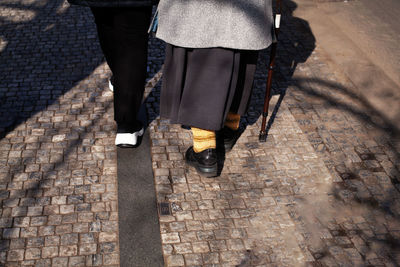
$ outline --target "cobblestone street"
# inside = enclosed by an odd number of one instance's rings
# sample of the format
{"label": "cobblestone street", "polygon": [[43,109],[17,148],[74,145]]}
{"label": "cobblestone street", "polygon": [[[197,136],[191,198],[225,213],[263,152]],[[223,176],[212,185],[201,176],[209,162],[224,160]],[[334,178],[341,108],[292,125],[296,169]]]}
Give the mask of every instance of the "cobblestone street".
{"label": "cobblestone street", "polygon": [[[328,65],[329,57],[317,43],[306,21],[291,15],[295,7],[292,0],[284,3],[284,17],[278,50],[277,68],[274,77],[267,142],[258,142],[266,78],[269,50],[261,52],[249,111],[240,124],[245,130],[232,151],[223,155],[221,175],[213,179],[200,177],[194,169],[185,165],[184,153],[191,144],[191,131],[159,118],[159,102],[164,44],[151,37],[145,103],[148,115],[153,172],[158,202],[169,202],[172,214],[159,216],[160,230],[165,266],[400,266],[400,142],[399,127],[369,105],[368,100],[355,93],[354,84]],[[113,117],[113,93],[108,90],[109,69],[101,53],[93,20],[88,9],[67,5],[61,0],[3,0],[0,4],[0,257],[0,266],[119,266],[119,244],[118,209],[117,152],[114,143],[116,126]]]}

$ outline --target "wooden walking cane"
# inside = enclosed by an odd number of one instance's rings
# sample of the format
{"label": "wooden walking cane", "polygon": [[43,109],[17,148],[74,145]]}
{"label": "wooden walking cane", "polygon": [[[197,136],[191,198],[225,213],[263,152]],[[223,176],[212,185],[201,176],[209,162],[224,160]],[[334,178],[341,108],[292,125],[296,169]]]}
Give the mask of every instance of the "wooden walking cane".
{"label": "wooden walking cane", "polygon": [[270,60],[268,71],[268,76],[267,80],[265,97],[264,102],[264,106],[262,116],[263,116],[261,130],[259,136],[259,142],[266,142],[267,135],[266,130],[266,120],[268,116],[268,112],[270,99],[271,95],[272,79],[273,72],[275,65],[275,61],[277,48],[279,29],[280,31],[281,9],[281,0],[277,0],[277,12],[275,16],[275,21],[274,25],[275,37],[271,45]]}

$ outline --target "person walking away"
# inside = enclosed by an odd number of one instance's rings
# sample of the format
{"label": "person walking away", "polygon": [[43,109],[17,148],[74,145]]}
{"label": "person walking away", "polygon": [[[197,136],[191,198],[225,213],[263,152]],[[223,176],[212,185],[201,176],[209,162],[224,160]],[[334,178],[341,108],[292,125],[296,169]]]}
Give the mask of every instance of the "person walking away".
{"label": "person walking away", "polygon": [[70,4],[75,4],[90,7],[94,17],[101,49],[112,72],[112,80],[114,95],[114,118],[117,124],[117,132],[115,141],[115,145],[122,147],[133,147],[137,146],[139,137],[143,135],[144,131],[143,125],[137,118],[144,91],[145,81],[147,73],[147,59],[148,37],[147,31],[150,23],[152,10],[152,6],[158,2],[157,0],[68,0]]}
{"label": "person walking away", "polygon": [[193,146],[186,151],[185,159],[187,164],[194,166],[199,174],[208,177],[216,177],[218,168],[217,164],[216,139],[217,133],[223,136],[225,151],[230,150],[238,137],[240,116],[246,112],[250,99],[257,60],[259,50],[266,48],[271,44],[273,20],[271,0],[232,0],[228,1],[212,0],[161,0],[158,7],[158,26],[156,37],[166,42],[166,56],[164,64],[160,109],[160,116],[169,119],[171,123],[178,123],[191,126],[193,137]]}

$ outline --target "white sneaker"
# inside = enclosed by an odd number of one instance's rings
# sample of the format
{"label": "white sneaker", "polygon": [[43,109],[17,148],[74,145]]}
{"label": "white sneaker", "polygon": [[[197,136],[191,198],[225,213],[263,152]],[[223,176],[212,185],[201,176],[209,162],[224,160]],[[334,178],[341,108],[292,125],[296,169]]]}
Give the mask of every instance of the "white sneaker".
{"label": "white sneaker", "polygon": [[109,90],[113,92],[114,91],[114,87],[111,81],[111,79],[109,79],[108,82]]}
{"label": "white sneaker", "polygon": [[116,134],[115,145],[122,148],[130,148],[135,147],[138,143],[138,137],[142,136],[144,133],[144,128],[142,128],[142,129],[136,132],[132,133],[118,133]]}

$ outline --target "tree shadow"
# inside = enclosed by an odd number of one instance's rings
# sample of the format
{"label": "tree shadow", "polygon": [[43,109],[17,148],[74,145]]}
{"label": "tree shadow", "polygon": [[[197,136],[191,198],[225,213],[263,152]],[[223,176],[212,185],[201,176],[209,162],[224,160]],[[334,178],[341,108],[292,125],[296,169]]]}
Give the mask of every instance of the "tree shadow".
{"label": "tree shadow", "polygon": [[[330,194],[334,197],[336,203],[341,206],[341,210],[353,210],[358,215],[360,208],[368,223],[368,228],[363,228],[356,231],[348,229],[343,226],[343,236],[350,238],[361,238],[365,243],[360,252],[365,262],[369,253],[376,253],[380,257],[397,266],[399,262],[395,255],[399,253],[399,237],[394,229],[400,224],[400,211],[399,207],[400,185],[400,151],[397,143],[400,137],[400,129],[393,121],[382,112],[373,107],[365,97],[356,94],[349,89],[335,82],[314,78],[294,78],[295,85],[294,89],[300,93],[318,100],[323,107],[337,109],[354,117],[363,124],[363,129],[377,132],[375,139],[377,143],[375,147],[369,148],[362,144],[352,144],[355,148],[355,153],[362,161],[349,164],[344,157],[341,164],[336,163],[330,171],[339,176],[341,181],[336,181],[332,185]],[[319,126],[321,130],[325,126]],[[323,154],[324,150],[319,152]],[[382,227],[386,229],[381,231]]]}
{"label": "tree shadow", "polygon": [[[3,48],[0,52],[0,140],[16,127],[37,113],[56,102],[64,94],[80,81],[88,76],[104,61],[97,40],[97,36],[92,17],[88,9],[77,7],[70,7],[62,0],[46,1],[32,1],[30,5],[23,1],[11,1],[0,3],[3,15],[0,19],[0,30]],[[18,14],[29,12],[29,16]]]}
{"label": "tree shadow", "polygon": [[[273,124],[281,104],[284,99],[287,89],[293,82],[292,78],[298,64],[306,62],[308,58],[312,53],[315,48],[315,38],[310,27],[308,22],[300,18],[293,16],[293,13],[297,7],[296,3],[290,0],[282,0],[282,15],[281,28],[278,42],[276,64],[272,80],[271,97],[274,95],[279,95],[279,99],[267,121],[267,137],[269,130]],[[270,47],[260,52],[257,68],[254,81],[252,97],[249,107],[248,113],[242,119],[242,125],[246,127],[257,122],[263,111],[264,100],[270,55]]]}
{"label": "tree shadow", "polygon": [[[75,194],[68,197],[65,203],[76,205],[76,212],[91,210],[89,205],[84,202],[84,195],[76,192],[87,190],[91,184],[99,183],[102,166],[94,166],[90,160],[78,163],[77,152],[84,154],[90,151],[90,147],[97,143],[91,132],[95,129],[100,129],[99,124],[107,113],[111,113],[112,101],[101,95],[108,78],[100,75],[91,78],[95,86],[88,85],[87,79],[104,61],[97,39],[96,29],[89,9],[78,7],[70,7],[64,0],[40,1],[1,1],[0,6],[0,37],[1,41],[0,60],[0,141],[1,152],[12,150],[20,153],[19,157],[5,157],[3,152],[0,161],[0,190],[2,229],[0,244],[0,265],[4,263],[6,253],[12,245],[11,237],[25,219],[43,217],[47,225],[54,225],[49,220],[62,216],[52,206],[51,196],[64,194],[70,179],[80,181],[74,185]],[[83,124],[78,121],[79,115],[88,119]],[[62,215],[73,220],[77,213]],[[43,259],[44,266],[49,266],[50,259]],[[95,103],[101,103],[94,111]],[[44,236],[36,239],[44,242]],[[53,142],[57,136],[62,139]],[[63,117],[71,118],[64,122]]]}

